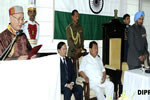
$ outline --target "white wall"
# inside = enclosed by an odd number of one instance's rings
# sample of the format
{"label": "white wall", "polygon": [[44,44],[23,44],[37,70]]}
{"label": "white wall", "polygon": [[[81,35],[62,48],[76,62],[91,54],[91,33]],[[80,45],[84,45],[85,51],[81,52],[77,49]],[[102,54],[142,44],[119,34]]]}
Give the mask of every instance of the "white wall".
{"label": "white wall", "polygon": [[134,24],[134,17],[135,13],[139,10],[139,0],[127,0],[127,13],[130,14],[130,21],[131,19],[130,25]]}
{"label": "white wall", "polygon": [[37,2],[37,15],[36,17],[37,21],[40,25],[40,33],[39,44],[44,44],[40,51],[41,52],[56,52],[55,48],[56,48],[55,44],[53,40],[54,26],[54,0],[39,0],[35,1]]}
{"label": "white wall", "polygon": [[149,46],[148,49],[149,47],[149,52],[150,50],[150,0],[142,0],[142,4],[141,11],[144,11],[145,12],[144,25],[146,29],[147,37],[148,42]]}

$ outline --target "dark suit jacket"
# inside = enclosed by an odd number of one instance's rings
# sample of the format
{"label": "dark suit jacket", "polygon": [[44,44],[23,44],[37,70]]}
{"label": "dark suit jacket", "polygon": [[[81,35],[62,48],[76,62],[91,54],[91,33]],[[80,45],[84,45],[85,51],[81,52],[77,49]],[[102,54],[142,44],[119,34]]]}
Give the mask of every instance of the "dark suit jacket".
{"label": "dark suit jacket", "polygon": [[[12,56],[7,58],[9,58],[9,60],[12,59],[16,59],[21,56],[24,55],[28,55],[29,52],[32,48],[25,34],[23,32],[23,35],[22,33],[16,41],[14,46],[15,50]],[[14,39],[15,35],[11,33],[8,29],[4,30],[0,35],[0,57],[2,54],[8,46],[12,41],[12,36]]]}
{"label": "dark suit jacket", "polygon": [[135,24],[134,24],[129,28],[128,41],[128,45],[129,45],[128,49],[128,53],[127,62],[129,65],[136,66],[140,66],[142,62],[140,62],[139,57],[145,55],[146,55],[148,47],[146,36],[146,31],[144,27],[142,27],[144,26],[140,27]]}
{"label": "dark suit jacket", "polygon": [[65,77],[66,75],[65,68],[63,68],[67,66],[64,66],[63,62],[61,60],[60,58],[60,62],[61,76],[61,91],[63,91],[66,83],[74,82],[75,85],[76,77],[74,70],[73,64],[70,58],[66,57],[66,60],[68,68],[68,79],[67,81]]}

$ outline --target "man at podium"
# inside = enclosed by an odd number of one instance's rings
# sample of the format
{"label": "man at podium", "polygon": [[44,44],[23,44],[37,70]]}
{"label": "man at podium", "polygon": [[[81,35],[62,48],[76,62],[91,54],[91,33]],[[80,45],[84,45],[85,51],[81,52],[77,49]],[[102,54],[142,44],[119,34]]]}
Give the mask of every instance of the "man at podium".
{"label": "man at podium", "polygon": [[11,46],[7,56],[6,57],[7,60],[20,59],[27,59],[28,57],[28,53],[32,48],[30,44],[27,39],[26,35],[20,31],[22,26],[24,22],[24,15],[23,8],[20,6],[14,6],[9,9],[9,16],[10,22],[7,28],[7,29],[4,30],[0,35],[0,55],[2,59],[2,55],[6,49],[11,45],[9,44],[12,44],[12,42],[16,37],[16,41],[15,39],[14,45],[12,45]]}

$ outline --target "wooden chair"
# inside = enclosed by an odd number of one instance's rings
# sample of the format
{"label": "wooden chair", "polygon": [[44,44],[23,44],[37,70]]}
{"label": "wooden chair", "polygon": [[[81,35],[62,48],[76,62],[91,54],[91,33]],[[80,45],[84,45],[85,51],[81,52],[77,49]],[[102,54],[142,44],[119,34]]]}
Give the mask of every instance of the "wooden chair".
{"label": "wooden chair", "polygon": [[[119,89],[119,96],[121,94],[122,90],[121,78],[122,70],[121,55],[121,43],[122,45],[121,40],[122,42],[121,38],[110,38],[109,41],[109,62],[108,66],[107,64],[105,65],[106,71],[106,73],[110,76],[111,80],[114,84],[116,95],[116,97]],[[119,88],[118,87],[119,84]]]}
{"label": "wooden chair", "polygon": [[[64,100],[64,96],[65,95],[61,94],[61,100]],[[75,100],[75,98],[73,94],[71,97],[71,100]]]}
{"label": "wooden chair", "polygon": [[[91,90],[88,82],[87,84],[84,80],[83,82],[83,88],[85,100],[97,100],[96,93],[92,90]],[[107,74],[106,78],[110,80],[109,76]],[[104,93],[107,91],[103,90]]]}
{"label": "wooden chair", "polygon": [[90,90],[89,83],[83,82],[83,88],[85,99],[86,100],[97,100],[97,98],[95,97],[90,98],[90,93],[91,91]]}

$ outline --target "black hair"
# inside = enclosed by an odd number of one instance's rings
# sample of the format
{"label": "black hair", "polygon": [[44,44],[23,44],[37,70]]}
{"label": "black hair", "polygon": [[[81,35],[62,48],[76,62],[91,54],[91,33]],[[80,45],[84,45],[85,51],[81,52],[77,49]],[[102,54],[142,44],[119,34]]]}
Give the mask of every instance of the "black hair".
{"label": "black hair", "polygon": [[125,14],[123,17],[123,21],[126,17],[130,17],[130,15],[129,14]]}
{"label": "black hair", "polygon": [[94,44],[97,45],[97,42],[93,41],[92,40],[89,44],[89,48],[92,48]]}
{"label": "black hair", "polygon": [[64,45],[66,44],[63,42],[59,42],[57,46],[57,50],[62,48],[63,44]]}
{"label": "black hair", "polygon": [[72,12],[72,16],[76,15],[75,14],[75,12],[79,13],[78,12],[75,8]]}

